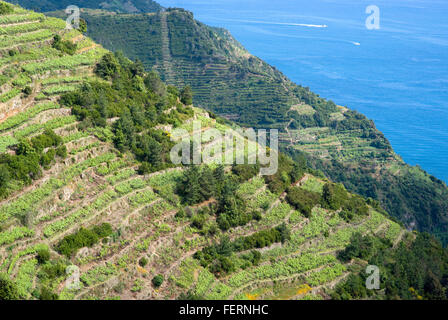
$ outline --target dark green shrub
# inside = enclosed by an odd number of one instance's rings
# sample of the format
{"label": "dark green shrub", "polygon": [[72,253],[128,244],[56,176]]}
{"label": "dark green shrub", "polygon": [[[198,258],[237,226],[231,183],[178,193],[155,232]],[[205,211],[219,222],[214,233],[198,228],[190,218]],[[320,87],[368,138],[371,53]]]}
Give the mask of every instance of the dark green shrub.
{"label": "dark green shrub", "polygon": [[320,194],[316,193],[297,187],[290,187],[288,191],[286,199],[290,204],[302,213],[305,217],[310,217],[313,207],[320,203]]}
{"label": "dark green shrub", "polygon": [[14,10],[12,6],[11,5],[4,2],[1,2],[0,5],[0,15],[4,15],[13,13]]}
{"label": "dark green shrub", "polygon": [[192,105],[193,103],[193,93],[191,87],[192,86],[185,86],[181,92],[180,95],[181,102],[185,105]]}
{"label": "dark green shrub", "polygon": [[27,98],[29,95],[31,95],[32,91],[32,88],[30,86],[26,86],[22,91]]}
{"label": "dark green shrub", "polygon": [[232,168],[232,173],[238,176],[240,182],[244,182],[247,181],[252,178],[258,174],[260,169],[259,165],[254,165],[242,164],[240,165],[233,165]]}
{"label": "dark green shrub", "polygon": [[344,250],[339,253],[339,258],[343,261],[348,261],[354,258],[359,258],[364,260],[368,260],[373,254],[376,249],[375,246],[376,243],[374,238],[370,236],[364,236],[360,233],[355,233],[351,238],[350,243]]}
{"label": "dark green shrub", "polygon": [[340,209],[342,205],[346,202],[348,198],[348,194],[343,185],[341,184],[336,184],[326,183],[323,188],[322,203],[324,207],[329,209],[336,210]]}
{"label": "dark green shrub", "polygon": [[67,157],[67,149],[65,145],[63,145],[59,146],[56,150],[56,155],[64,159]]}
{"label": "dark green shrub", "polygon": [[46,287],[42,287],[41,289],[40,296],[40,300],[59,300],[59,298],[57,294],[55,293],[50,289]]}
{"label": "dark green shrub", "polygon": [[74,234],[66,236],[60,241],[56,247],[56,249],[59,253],[69,257],[73,256],[80,248],[87,247],[91,247],[97,243],[98,243],[100,239],[110,236],[113,232],[111,225],[107,223],[103,223],[103,224],[86,229],[82,228]]}
{"label": "dark green shrub", "polygon": [[80,31],[82,33],[87,33],[87,22],[83,19],[79,19],[79,26],[78,31]]}
{"label": "dark green shrub", "polygon": [[152,280],[152,284],[157,288],[160,287],[163,283],[164,282],[164,278],[163,275],[159,274],[160,275],[156,275]]}
{"label": "dark green shrub", "polygon": [[42,273],[40,273],[40,277],[46,278],[49,279],[55,279],[60,277],[66,274],[66,272],[67,264],[61,259],[57,260],[51,260],[46,263],[42,266]]}
{"label": "dark green shrub", "polygon": [[0,274],[0,300],[18,300],[19,296],[16,284],[10,280],[8,276],[4,274]]}
{"label": "dark green shrub", "polygon": [[278,160],[278,169],[275,175],[268,176],[264,176],[265,181],[268,186],[270,191],[276,194],[280,194],[284,192],[293,183],[297,182],[303,176],[304,172],[304,168],[300,165],[296,163],[289,157],[281,153],[280,152]]}
{"label": "dark green shrub", "polygon": [[96,65],[95,69],[95,73],[102,78],[107,79],[109,79],[120,71],[120,66],[118,61],[114,54],[110,53],[106,53],[102,58],[100,62]]}
{"label": "dark green shrub", "polygon": [[18,49],[16,48],[12,49],[11,48],[8,52],[9,56],[13,57],[14,56],[18,55],[20,53]]}
{"label": "dark green shrub", "polygon": [[50,252],[48,248],[42,248],[44,249],[40,249],[37,251],[37,255],[36,258],[39,264],[44,264],[48,261],[50,260]]}
{"label": "dark green shrub", "polygon": [[52,47],[62,52],[72,55],[76,52],[77,48],[77,45],[71,42],[72,41],[62,40],[61,36],[57,35],[56,34],[53,40],[53,44]]}
{"label": "dark green shrub", "polygon": [[139,264],[141,267],[145,267],[148,263],[148,262],[147,258],[143,257],[139,260]]}

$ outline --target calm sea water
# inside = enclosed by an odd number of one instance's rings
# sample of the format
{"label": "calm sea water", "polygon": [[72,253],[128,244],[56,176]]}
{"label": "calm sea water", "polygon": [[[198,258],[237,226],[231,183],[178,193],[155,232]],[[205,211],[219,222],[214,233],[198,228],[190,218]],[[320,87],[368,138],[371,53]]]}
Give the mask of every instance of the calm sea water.
{"label": "calm sea water", "polygon": [[[165,7],[182,7],[194,12],[196,18],[207,24],[226,28],[252,53],[280,69],[295,82],[309,87],[315,92],[340,104],[358,110],[374,120],[379,130],[385,133],[395,149],[408,163],[421,166],[430,173],[448,182],[448,71],[448,1],[443,0],[225,0],[160,0]],[[368,5],[376,5],[380,10],[380,30],[368,30],[365,25]]]}

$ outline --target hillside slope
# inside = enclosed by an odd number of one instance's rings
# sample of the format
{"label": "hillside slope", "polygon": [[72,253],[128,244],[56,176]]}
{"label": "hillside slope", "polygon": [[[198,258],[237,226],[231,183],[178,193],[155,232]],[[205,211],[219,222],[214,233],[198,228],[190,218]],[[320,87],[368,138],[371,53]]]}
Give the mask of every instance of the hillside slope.
{"label": "hillside slope", "polygon": [[[280,128],[283,149],[294,157],[304,155],[308,158],[310,166],[321,170],[334,181],[341,182],[351,191],[379,200],[390,213],[404,222],[407,227],[433,233],[446,243],[448,239],[448,189],[443,182],[420,169],[406,164],[393,150],[387,139],[375,127],[374,123],[358,113],[321,98],[306,88],[294,84],[280,72],[246,51],[226,30],[209,27],[195,20],[192,13],[179,9],[172,9],[162,13],[135,15],[118,15],[102,11],[84,11],[83,16],[89,23],[89,36],[109,49],[122,51],[132,59],[141,59],[147,70],[156,69],[167,83],[179,86],[190,84],[195,94],[194,100],[197,105],[234,121],[245,127]],[[61,13],[52,13],[62,17]]]}
{"label": "hillside slope", "polygon": [[[174,128],[183,128],[192,134],[192,120],[200,121],[203,128],[215,128],[220,131],[228,130],[230,124],[190,105],[190,98],[173,87],[167,87],[152,73],[146,74],[140,64],[131,62],[119,54],[112,55],[75,30],[67,31],[63,22],[15,7],[6,7],[10,10],[0,16],[1,29],[5,35],[1,37],[2,101],[0,176],[0,280],[2,299],[173,299],[177,298],[236,299],[309,299],[395,298],[446,298],[448,254],[437,242],[426,236],[409,232],[387,217],[377,203],[346,192],[343,187],[316,176],[315,172],[281,154],[279,171],[273,176],[260,177],[256,165],[224,167],[211,163],[200,167],[173,166],[166,157],[172,145],[169,138]],[[365,267],[369,262],[378,265],[384,278],[381,291],[366,290],[361,284],[365,279]],[[80,286],[66,287],[79,272]],[[399,262],[408,273],[402,274],[393,266]]]}

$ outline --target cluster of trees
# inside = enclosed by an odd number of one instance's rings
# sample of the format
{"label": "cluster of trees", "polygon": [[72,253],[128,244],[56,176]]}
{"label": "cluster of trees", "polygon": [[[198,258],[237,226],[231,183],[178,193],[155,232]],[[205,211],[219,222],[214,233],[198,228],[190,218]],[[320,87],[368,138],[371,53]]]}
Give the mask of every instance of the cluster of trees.
{"label": "cluster of trees", "polygon": [[63,276],[66,275],[66,268],[68,265],[67,261],[66,261],[62,259],[58,259],[54,260],[51,260],[46,263],[42,266],[41,270],[38,275],[40,278],[45,279],[55,279]]}
{"label": "cluster of trees", "polygon": [[341,216],[349,221],[352,220],[355,215],[359,215],[364,216],[368,214],[368,207],[365,199],[358,195],[348,193],[342,184],[326,183],[323,188],[322,199],[322,203],[323,207],[333,210],[337,210],[342,209]]}
{"label": "cluster of trees", "polygon": [[50,253],[49,248],[45,247],[47,248],[42,248],[37,251],[37,253],[36,258],[39,264],[44,264],[50,260]]}
{"label": "cluster of trees", "polygon": [[280,152],[278,160],[278,169],[275,175],[268,176],[264,176],[265,181],[269,188],[272,193],[276,194],[280,194],[284,192],[291,184],[296,182],[300,180],[303,176],[306,170],[306,162],[302,161],[294,161],[289,157]]}
{"label": "cluster of trees", "polygon": [[54,282],[58,279],[64,278],[67,274],[66,273],[67,267],[72,263],[65,259],[58,259],[50,260],[50,256],[48,248],[43,248],[38,251],[37,255],[37,259],[40,265],[40,268],[37,274],[39,281],[40,286],[33,290],[32,294],[36,299],[45,300],[58,300],[59,298],[58,294],[54,292]]}
{"label": "cluster of trees", "polygon": [[254,219],[260,219],[261,217],[259,213],[247,210],[246,202],[241,196],[237,194],[238,184],[231,176],[226,179],[218,200],[217,222],[220,228],[225,231],[235,227],[245,225]]}
{"label": "cluster of trees", "polygon": [[132,0],[132,6],[126,1],[114,1],[106,3],[102,0],[78,0],[74,2],[71,0],[11,0],[12,3],[19,3],[22,7],[40,12],[47,12],[59,10],[65,10],[70,5],[75,4],[81,8],[104,9],[121,13],[150,12],[156,12],[161,10],[162,8],[156,1],[150,0]]}
{"label": "cluster of trees", "polygon": [[77,45],[74,43],[70,41],[66,40],[62,40],[61,36],[59,35],[55,35],[53,41],[52,47],[62,52],[67,54],[72,55],[76,52],[77,48]]}
{"label": "cluster of trees", "polygon": [[153,286],[157,288],[159,287],[163,284],[164,280],[164,279],[163,275],[159,274],[157,275],[152,279],[152,284],[155,285]]}
{"label": "cluster of trees", "polygon": [[290,187],[287,193],[286,200],[306,217],[310,217],[313,207],[320,203],[321,199],[320,194],[313,192],[300,188],[294,187]]}
{"label": "cluster of trees", "polygon": [[[155,72],[145,73],[143,66],[139,60],[132,62],[119,53],[106,53],[95,68],[96,74],[104,79],[110,80],[112,83],[94,81],[84,84],[79,90],[64,95],[61,99],[61,103],[72,108],[72,112],[81,122],[80,128],[95,127],[104,127],[108,125],[107,119],[116,118],[112,127],[114,135],[113,142],[119,151],[132,151],[142,163],[139,169],[140,173],[154,172],[170,166],[169,155],[173,145],[167,133],[152,129],[159,124],[170,124],[177,127],[182,121],[192,116],[193,110],[183,107],[179,99],[189,102],[188,88],[183,89],[182,94],[174,87],[165,85]],[[165,112],[172,107],[177,107],[170,112]]]}
{"label": "cluster of trees", "polygon": [[91,247],[97,243],[98,243],[100,239],[110,236],[113,232],[111,225],[107,223],[103,223],[103,224],[86,229],[82,227],[80,230],[73,234],[65,236],[57,245],[56,248],[57,252],[66,256],[69,257],[73,256],[80,248],[87,247]]}
{"label": "cluster of trees", "polygon": [[205,248],[200,251],[198,251],[194,254],[194,258],[200,261],[200,262],[203,267],[209,268],[210,271],[216,274],[224,274],[233,272],[236,268],[231,258],[232,253],[234,252],[234,248],[228,236],[224,236],[219,243]]}
{"label": "cluster of trees", "polygon": [[[400,168],[400,174],[393,175],[389,169],[385,168],[378,172],[378,167],[366,161],[360,161],[355,165],[337,160],[328,161],[309,156],[307,156],[307,164],[315,170],[324,172],[332,181],[342,183],[351,192],[379,201],[381,205],[391,216],[405,223],[409,218],[409,213],[412,213],[412,221],[416,223],[416,227],[419,231],[428,232],[434,235],[446,245],[448,241],[448,221],[445,217],[447,205],[448,189],[445,183],[426,173],[418,167],[412,167],[404,165]],[[305,154],[289,148],[288,153],[294,158]]]}
{"label": "cluster of trees", "polygon": [[248,250],[256,248],[261,248],[268,247],[275,243],[284,243],[290,239],[290,229],[284,223],[274,228],[260,231],[252,235],[246,237],[242,237],[237,239],[233,243],[234,250],[239,252]]}
{"label": "cluster of trees", "polygon": [[213,202],[207,206],[203,207],[198,210],[193,214],[192,211],[188,210],[191,222],[191,226],[199,230],[201,234],[205,235],[209,235],[214,236],[219,230],[218,224],[213,219],[209,219],[211,215],[215,215],[217,211],[217,204]]}
{"label": "cluster of trees", "polygon": [[350,274],[347,279],[344,283],[338,285],[331,294],[331,298],[335,300],[347,300],[362,299],[372,294],[371,290],[367,290],[365,282],[366,278],[361,274]]}
{"label": "cluster of trees", "polygon": [[213,170],[207,165],[201,167],[196,165],[191,165],[184,173],[182,178],[178,183],[177,188],[177,192],[181,197],[184,204],[189,205],[194,205],[218,196],[223,186],[225,175],[224,168],[220,166]]}
{"label": "cluster of trees", "polygon": [[[217,217],[216,221],[220,229],[225,230],[238,226],[244,225],[252,220],[262,218],[258,212],[249,212],[246,208],[246,203],[244,199],[236,193],[239,186],[240,176],[225,173],[223,166],[219,166],[213,170],[206,166],[201,167],[193,165],[186,170],[182,178],[178,183],[177,188],[177,192],[181,197],[184,203],[188,205],[197,204],[212,198],[217,199],[217,206],[212,208],[211,214],[215,214]],[[196,215],[193,222],[195,226],[201,229],[205,222],[206,217],[203,215]],[[255,175],[255,170],[251,170]]]}
{"label": "cluster of trees", "polygon": [[192,105],[193,103],[193,93],[191,87],[192,86],[186,85],[182,90],[180,94],[180,98],[181,102],[185,105]]}
{"label": "cluster of trees", "polygon": [[19,295],[18,291],[17,286],[9,277],[8,275],[4,274],[0,274],[0,300],[17,300],[19,299]]}
{"label": "cluster of trees", "polygon": [[260,173],[260,165],[258,164],[253,165],[245,164],[234,164],[232,167],[232,173],[236,176],[238,177],[238,181],[241,183],[247,181]]}
{"label": "cluster of trees", "polygon": [[85,20],[81,18],[79,20],[79,26],[77,30],[84,34],[88,32],[87,24],[86,20]]}
{"label": "cluster of trees", "polygon": [[290,229],[284,224],[281,225],[271,229],[260,231],[250,236],[245,237],[241,237],[232,242],[230,240],[228,236],[221,237],[220,243],[207,247],[195,253],[194,258],[200,261],[201,265],[217,275],[227,274],[235,271],[237,268],[235,261],[236,260],[231,258],[234,253],[253,250],[240,256],[247,262],[243,267],[248,267],[250,265],[258,265],[261,259],[261,252],[251,249],[267,247],[275,243],[283,243],[290,239]]}
{"label": "cluster of trees", "polygon": [[27,139],[22,140],[15,148],[15,154],[4,153],[0,155],[0,197],[4,197],[8,195],[10,191],[15,188],[15,184],[19,183],[27,185],[41,176],[42,168],[48,168],[54,160],[56,156],[63,158],[67,157],[67,151],[65,145],[63,145],[62,138],[57,135],[51,130],[45,130],[42,134],[35,136],[31,140]]}
{"label": "cluster of trees", "polygon": [[355,258],[366,260],[368,264],[380,267],[380,283],[382,291],[374,291],[365,289],[365,282],[368,275],[363,270],[358,274],[351,275],[346,282],[342,283],[336,287],[332,295],[333,299],[359,299],[368,296],[385,294],[388,299],[419,299],[442,300],[448,299],[448,250],[442,246],[440,242],[430,235],[425,233],[419,233],[414,241],[401,243],[396,249],[388,240],[381,239],[367,235],[355,234],[346,249],[339,253],[339,259],[345,262],[350,259]]}
{"label": "cluster of trees", "polygon": [[[37,259],[41,267],[37,275],[40,280],[40,288],[36,288],[32,293],[33,297],[42,300],[55,300],[59,299],[58,295],[47,285],[53,280],[60,278],[66,275],[67,262],[61,259],[55,260],[50,260],[50,254],[48,248],[43,248],[38,251]],[[7,274],[0,273],[0,300],[18,300],[23,298],[20,294],[16,283],[10,279]]]}
{"label": "cluster of trees", "polygon": [[[245,225],[251,221],[261,219],[261,212],[247,210],[246,201],[236,192],[240,184],[254,177],[259,173],[260,164],[251,165],[246,164],[242,165],[233,165],[230,173],[226,174],[222,165],[213,170],[206,166],[201,167],[197,166],[190,166],[179,181],[177,187],[177,192],[181,197],[184,204],[191,205],[197,204],[212,198],[217,200],[217,206],[212,208],[211,214],[215,214],[217,217],[216,221],[220,229],[225,231],[235,227]],[[272,192],[279,194],[286,190],[292,183],[298,181],[303,175],[306,169],[305,163],[297,163],[287,156],[279,154],[279,168],[276,174],[271,176],[264,176],[265,180]],[[193,226],[202,230],[207,219],[206,215],[202,214],[197,214],[192,218]],[[307,193],[302,199],[306,201],[314,201],[313,193],[309,198]]]}

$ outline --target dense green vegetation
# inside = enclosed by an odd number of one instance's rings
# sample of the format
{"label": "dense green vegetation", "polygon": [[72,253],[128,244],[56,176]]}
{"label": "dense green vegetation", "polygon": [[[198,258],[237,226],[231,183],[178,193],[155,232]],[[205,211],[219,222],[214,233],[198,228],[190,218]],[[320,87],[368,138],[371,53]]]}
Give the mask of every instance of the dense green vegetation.
{"label": "dense green vegetation", "polygon": [[6,3],[0,3],[0,15],[2,15],[9,14],[13,12],[13,7]]}
{"label": "dense green vegetation", "polygon": [[214,170],[211,170],[207,165],[201,168],[195,165],[191,165],[185,172],[177,187],[177,191],[182,198],[184,203],[188,205],[197,204],[210,199],[212,197],[216,197],[219,195],[219,191],[225,183],[218,177],[224,177],[223,167],[218,167]]}
{"label": "dense green vegetation", "polygon": [[298,182],[302,178],[304,173],[307,169],[306,165],[303,161],[299,161],[295,162],[288,157],[280,153],[278,161],[278,170],[274,175],[270,176],[264,176],[265,181],[271,191],[276,194],[280,194],[283,192],[294,183]]}
{"label": "dense green vegetation", "polygon": [[42,174],[42,169],[48,169],[56,157],[65,158],[67,155],[66,148],[62,143],[62,139],[51,130],[47,129],[45,132],[30,139],[23,139],[16,147],[15,154],[10,154],[4,153],[0,154],[0,197],[4,197],[10,194],[10,192],[16,190],[20,184],[28,185],[34,180],[38,179]]}
{"label": "dense green vegetation", "polygon": [[346,219],[351,220],[354,215],[367,215],[369,210],[364,199],[357,195],[349,195],[342,184],[332,184],[328,183],[323,186],[322,203],[323,207],[333,210],[337,210],[342,209],[340,215],[345,217]]}
{"label": "dense green vegetation", "polygon": [[[156,130],[152,128],[158,124],[178,125],[191,114],[191,109],[183,108],[178,99],[177,90],[166,88],[159,78],[154,78],[155,74],[144,75],[142,65],[137,61],[132,63],[121,54],[105,54],[95,69],[96,74],[102,78],[112,80],[112,84],[105,82],[95,82],[85,83],[79,90],[65,94],[61,99],[61,104],[72,108],[72,112],[81,123],[79,128],[98,127],[106,127],[108,119],[117,118],[112,127],[113,141],[117,149],[124,152],[130,149],[142,163],[140,167],[140,173],[154,172],[170,166],[169,153],[173,145],[166,133],[161,130]],[[164,112],[172,107],[176,108],[169,113]],[[156,92],[160,87],[164,90]]]}
{"label": "dense green vegetation", "polygon": [[[385,294],[388,299],[418,299],[443,300],[448,298],[448,254],[438,241],[428,234],[419,234],[413,242],[407,245],[402,243],[396,248],[392,248],[391,244],[386,241],[370,236],[363,236],[359,234],[354,234],[348,247],[340,253],[340,260],[345,261],[355,258],[366,260],[369,264],[380,266],[381,288],[385,290]],[[337,287],[331,296],[336,299],[358,299],[376,295],[376,292],[365,288],[366,274],[362,273],[358,275],[351,275],[347,281]]]}
{"label": "dense green vegetation", "polygon": [[77,48],[76,44],[72,43],[71,41],[63,40],[62,39],[59,35],[55,35],[52,47],[65,53],[72,55],[76,52]]}
{"label": "dense green vegetation", "polygon": [[[197,204],[215,197],[218,205],[210,207],[210,212],[202,212],[202,214],[196,215],[193,220],[193,225],[199,229],[203,229],[206,217],[205,214],[217,215],[216,223],[223,231],[228,230],[237,226],[244,226],[252,220],[259,218],[259,213],[247,209],[245,200],[235,192],[239,186],[238,182],[242,176],[225,174],[223,165],[212,170],[207,166],[200,168],[194,165],[188,168],[184,173],[182,178],[178,182],[176,190],[182,198],[184,203],[188,205]],[[256,171],[252,171],[253,175],[257,174]],[[248,165],[245,167],[252,167]]]}
{"label": "dense green vegetation", "polygon": [[[129,60],[119,53],[112,54],[93,44],[76,30],[63,31],[64,23],[55,23],[50,36],[32,47],[27,45],[14,52],[5,51],[0,63],[5,66],[3,82],[20,90],[28,86],[28,95],[18,94],[13,100],[25,111],[3,115],[6,119],[0,124],[3,164],[3,176],[9,176],[10,194],[0,207],[0,298],[53,300],[58,299],[172,299],[178,297],[190,299],[270,299],[351,298],[429,299],[444,298],[446,283],[446,252],[436,240],[415,232],[409,232],[388,217],[378,201],[351,194],[342,185],[331,182],[319,171],[308,168],[304,155],[295,155],[294,160],[283,154],[279,156],[279,171],[271,176],[259,176],[260,164],[224,166],[214,163],[192,166],[173,165],[166,159],[172,144],[173,128],[192,129],[191,120],[198,119],[205,127],[226,130],[231,123],[190,105],[194,87],[165,85],[156,72],[145,72],[143,62]],[[28,24],[42,24],[42,18],[15,6],[12,13],[0,17],[0,23],[15,25],[5,27],[5,43],[23,43],[17,36],[15,21],[24,21]],[[374,264],[380,266],[383,290],[372,292],[363,289],[365,264]],[[61,41],[77,42],[77,50],[72,56],[66,45],[55,48],[51,39],[61,34]],[[69,287],[70,272],[80,271],[79,287]],[[20,161],[24,180],[19,180],[9,165]],[[354,114],[348,125],[357,130],[366,123]],[[325,108],[332,108],[331,103],[304,98]],[[341,114],[329,114],[331,120],[341,119]],[[194,48],[199,57],[206,53],[199,48]],[[25,33],[42,29],[32,26]],[[337,284],[335,293],[329,288]]]}
{"label": "dense green vegetation", "polygon": [[157,288],[161,286],[163,283],[164,279],[163,275],[162,275],[158,274],[160,275],[155,276],[152,280],[153,285]]}
{"label": "dense green vegetation", "polygon": [[112,228],[110,224],[104,223],[104,224],[92,227],[88,229],[81,228],[80,230],[73,234],[64,237],[57,245],[56,249],[59,253],[69,257],[73,256],[80,249],[84,247],[91,247],[96,244],[103,238],[110,236],[113,232]]}
{"label": "dense green vegetation", "polygon": [[0,300],[15,300],[19,299],[19,296],[17,288],[15,284],[11,281],[7,275],[1,274],[0,275]]}
{"label": "dense green vegetation", "polygon": [[292,187],[288,191],[286,199],[293,206],[303,214],[304,216],[309,217],[311,214],[312,208],[316,205],[320,203],[321,196],[317,193],[311,192],[301,188]]}
{"label": "dense green vegetation", "polygon": [[58,1],[50,0],[10,0],[11,3],[19,4],[21,6],[28,9],[40,12],[45,12],[65,9],[70,5],[75,5],[81,8],[91,8],[93,9],[100,8],[112,11],[121,12],[129,12],[133,13],[138,12],[153,12],[161,10],[162,8],[159,4],[151,0],[133,0],[129,1],[121,0],[114,1],[92,0],[56,0]]}

